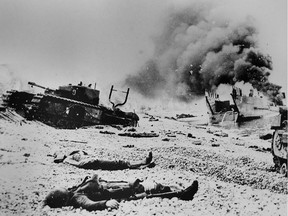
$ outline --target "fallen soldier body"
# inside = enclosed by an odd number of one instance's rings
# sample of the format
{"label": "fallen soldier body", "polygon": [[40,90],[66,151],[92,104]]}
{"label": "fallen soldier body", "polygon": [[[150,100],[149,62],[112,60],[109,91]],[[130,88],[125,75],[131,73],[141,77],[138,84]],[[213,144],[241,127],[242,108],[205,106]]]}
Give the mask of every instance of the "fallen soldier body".
{"label": "fallen soldier body", "polygon": [[75,166],[79,168],[88,169],[99,170],[97,169],[108,170],[113,170],[134,169],[139,169],[147,167],[152,167],[155,165],[152,161],[152,152],[149,152],[149,153],[148,157],[140,161],[132,162],[120,160],[111,161],[105,160],[101,160],[97,158],[94,158],[90,156],[84,151],[73,151],[73,152],[68,155],[69,156],[64,156],[56,157],[54,160],[55,163],[59,163],[61,162]]}
{"label": "fallen soldier body", "polygon": [[80,185],[67,189],[62,188],[56,189],[49,193],[44,200],[43,207],[48,206],[52,208],[60,208],[64,206],[72,206],[75,208],[82,208],[90,211],[107,209],[117,209],[119,206],[119,202],[123,200],[132,200],[146,198],[152,198],[156,197],[167,198],[177,197],[183,200],[192,200],[195,194],[198,190],[198,181],[195,180],[190,186],[183,190],[175,187],[173,188],[154,182],[136,180],[132,182],[122,181],[108,181],[101,179],[96,175],[91,178],[86,177]]}

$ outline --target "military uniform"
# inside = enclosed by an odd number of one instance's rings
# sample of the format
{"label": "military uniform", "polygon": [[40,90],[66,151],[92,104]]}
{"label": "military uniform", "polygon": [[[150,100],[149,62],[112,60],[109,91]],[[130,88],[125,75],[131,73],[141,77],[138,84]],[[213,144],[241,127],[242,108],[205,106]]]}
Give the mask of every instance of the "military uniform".
{"label": "military uniform", "polygon": [[150,184],[150,187],[145,186],[145,182],[142,182],[138,179],[132,182],[122,181],[108,181],[101,179],[100,180],[96,174],[91,178],[85,178],[83,182],[79,185],[68,189],[56,190],[53,191],[48,194],[44,201],[44,204],[54,208],[58,207],[67,206],[72,206],[76,208],[80,208],[80,207],[89,211],[98,210],[102,210],[107,208],[107,202],[112,199],[119,201],[124,200],[131,200],[143,198],[162,197],[169,198],[173,197],[177,197],[184,200],[192,200],[194,196],[198,189],[198,182],[194,181],[192,185],[184,190],[180,190],[172,191],[171,188],[158,183]]}
{"label": "military uniform", "polygon": [[54,161],[55,163],[59,163],[61,162],[75,166],[79,168],[88,169],[99,170],[97,169],[108,170],[116,170],[131,169],[135,169],[144,168],[148,166],[151,167],[155,165],[152,161],[152,152],[149,152],[149,154],[147,158],[141,161],[135,162],[131,162],[120,160],[109,161],[107,160],[101,160],[97,158],[88,156],[88,154],[84,151],[77,151],[79,150],[71,152],[68,156],[62,155],[63,156],[56,155]]}

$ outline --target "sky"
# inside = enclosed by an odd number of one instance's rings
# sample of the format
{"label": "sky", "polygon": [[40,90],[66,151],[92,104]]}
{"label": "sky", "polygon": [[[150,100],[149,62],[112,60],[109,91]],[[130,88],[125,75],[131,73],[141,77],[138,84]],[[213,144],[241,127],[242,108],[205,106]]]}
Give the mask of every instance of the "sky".
{"label": "sky", "polygon": [[[192,4],[194,0],[83,0],[79,1],[73,0],[51,0],[47,1],[31,0],[0,0],[0,73],[8,73],[22,80],[33,81],[46,86],[55,87],[60,85],[82,81],[87,84],[96,82],[98,86],[110,85],[124,79],[129,74],[136,73],[139,69],[154,53],[155,42],[154,38],[160,34],[164,24],[167,20],[171,7],[184,7],[188,4]],[[236,20],[240,20],[249,15],[255,19],[259,36],[259,48],[266,54],[271,56],[273,64],[273,72],[270,77],[270,81],[281,86],[287,91],[287,4],[286,0],[218,0],[216,6],[215,13]]]}

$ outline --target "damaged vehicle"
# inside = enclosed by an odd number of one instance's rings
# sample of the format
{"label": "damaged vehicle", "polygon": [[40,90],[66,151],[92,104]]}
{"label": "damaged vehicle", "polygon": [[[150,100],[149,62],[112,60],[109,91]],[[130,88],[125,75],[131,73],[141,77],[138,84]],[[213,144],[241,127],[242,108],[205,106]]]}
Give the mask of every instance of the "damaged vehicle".
{"label": "damaged vehicle", "polygon": [[232,100],[221,100],[218,94],[210,92],[205,92],[206,105],[207,105],[209,117],[209,124],[220,124],[224,122],[231,122],[238,123],[245,122],[261,118],[268,113],[272,111],[271,110],[265,99],[260,96],[255,96],[252,91],[247,95],[243,95],[241,89],[233,86],[232,91],[230,95]]}
{"label": "damaged vehicle", "polygon": [[81,81],[78,85],[70,85],[59,86],[58,89],[51,89],[37,84],[33,82],[28,82],[29,85],[43,89],[45,93],[39,93],[37,94],[26,91],[18,91],[14,90],[8,91],[2,97],[4,107],[14,109],[19,114],[29,120],[37,120],[53,127],[70,129],[99,124],[108,125],[117,124],[127,126],[137,126],[139,118],[137,114],[133,112],[124,112],[117,107],[124,105],[127,101],[129,93],[129,87],[125,93],[125,98],[124,102],[116,104],[110,100],[113,91],[116,91],[112,85],[109,96],[109,100],[112,104],[112,108],[107,107],[99,104],[99,97],[100,91],[95,88],[97,87],[91,88],[91,83],[88,87],[83,85]]}
{"label": "damaged vehicle", "polygon": [[288,111],[287,106],[281,106],[283,107],[279,107],[279,114],[277,117],[276,121],[271,127],[272,131],[273,129],[274,131],[271,144],[271,152],[273,156],[273,160],[277,171],[286,176],[287,176],[287,158],[288,154],[287,150],[288,136],[287,113]]}

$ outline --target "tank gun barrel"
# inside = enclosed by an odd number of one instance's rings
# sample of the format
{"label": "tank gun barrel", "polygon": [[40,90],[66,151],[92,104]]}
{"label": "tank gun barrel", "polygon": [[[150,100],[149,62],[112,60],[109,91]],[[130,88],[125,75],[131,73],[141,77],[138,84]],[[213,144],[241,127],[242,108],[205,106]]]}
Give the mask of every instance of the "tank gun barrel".
{"label": "tank gun barrel", "polygon": [[50,88],[46,87],[40,85],[35,83],[36,82],[29,82],[27,83],[33,87],[34,86],[41,88],[45,90],[52,90]]}

